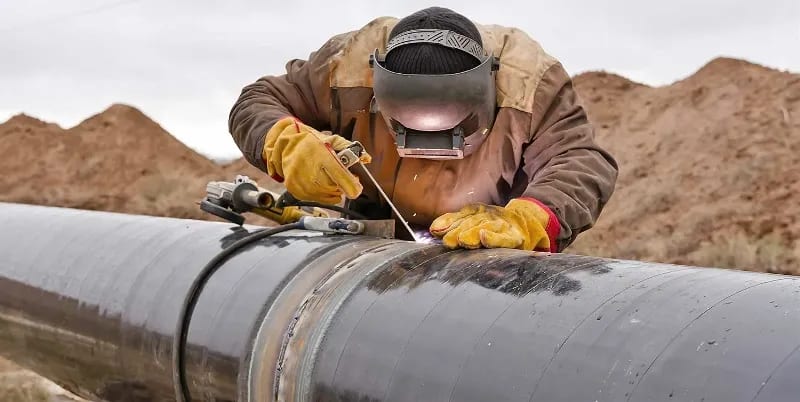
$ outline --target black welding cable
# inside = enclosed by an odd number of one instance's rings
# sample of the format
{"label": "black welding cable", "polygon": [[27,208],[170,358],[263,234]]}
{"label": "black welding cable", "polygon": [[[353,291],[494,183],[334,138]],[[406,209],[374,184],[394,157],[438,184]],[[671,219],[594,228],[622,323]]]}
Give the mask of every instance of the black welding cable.
{"label": "black welding cable", "polygon": [[191,402],[191,397],[187,380],[185,363],[186,346],[189,326],[196,303],[202,290],[210,278],[221,265],[237,251],[250,244],[273,235],[291,230],[303,228],[301,223],[298,222],[264,229],[249,234],[233,243],[213,257],[198,274],[189,289],[184,299],[178,319],[173,341],[173,379],[175,386],[176,400],[180,402]]}

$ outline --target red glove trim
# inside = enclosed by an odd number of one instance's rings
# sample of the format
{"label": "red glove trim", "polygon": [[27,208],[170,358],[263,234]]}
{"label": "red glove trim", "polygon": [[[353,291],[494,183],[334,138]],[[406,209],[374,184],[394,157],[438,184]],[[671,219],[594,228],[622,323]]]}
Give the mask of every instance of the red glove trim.
{"label": "red glove trim", "polygon": [[520,199],[532,202],[536,204],[548,213],[549,218],[545,229],[549,239],[550,245],[550,250],[536,250],[539,251],[548,251],[552,253],[556,253],[558,249],[557,243],[557,239],[560,232],[560,224],[558,219],[554,212],[549,208],[538,200],[530,197],[520,197]]}
{"label": "red glove trim", "polygon": [[276,173],[270,176],[273,180],[274,180],[279,183],[283,183],[284,182],[284,178]]}

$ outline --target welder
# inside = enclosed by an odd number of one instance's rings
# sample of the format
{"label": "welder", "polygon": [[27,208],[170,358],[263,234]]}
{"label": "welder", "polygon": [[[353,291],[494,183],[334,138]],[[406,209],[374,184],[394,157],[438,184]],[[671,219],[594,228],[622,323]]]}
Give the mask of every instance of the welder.
{"label": "welder", "polygon": [[[450,248],[511,248],[558,252],[572,243],[579,234],[593,226],[613,192],[619,169],[613,157],[596,143],[594,130],[564,67],[532,38],[517,28],[479,24],[450,9],[431,6],[401,19],[381,16],[359,29],[334,36],[307,58],[288,61],[285,74],[264,76],[243,89],[229,116],[230,133],[248,161],[282,183],[295,198],[331,204],[345,202],[346,207],[374,218],[386,218],[393,214],[386,203],[391,202],[410,224],[425,228]],[[390,199],[385,201],[363,171],[345,168],[334,155],[355,141],[364,145],[361,161]]]}

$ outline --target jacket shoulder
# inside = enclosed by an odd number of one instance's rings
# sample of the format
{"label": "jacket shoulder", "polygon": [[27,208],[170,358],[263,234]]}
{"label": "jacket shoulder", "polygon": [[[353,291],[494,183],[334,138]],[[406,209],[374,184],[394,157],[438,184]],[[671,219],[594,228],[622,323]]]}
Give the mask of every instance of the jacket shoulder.
{"label": "jacket shoulder", "polygon": [[399,19],[392,17],[380,17],[373,20],[358,30],[341,35],[339,39],[340,45],[339,50],[330,58],[330,86],[339,88],[352,87],[372,87],[372,73],[368,62],[369,56],[376,48],[383,53],[390,32]]}
{"label": "jacket shoulder", "polygon": [[523,31],[516,28],[497,25],[478,25],[486,51],[499,58],[500,66],[496,76],[497,100],[499,107],[507,107],[517,109],[531,114],[534,109],[534,99],[546,72],[560,62],[545,51],[539,43]]}

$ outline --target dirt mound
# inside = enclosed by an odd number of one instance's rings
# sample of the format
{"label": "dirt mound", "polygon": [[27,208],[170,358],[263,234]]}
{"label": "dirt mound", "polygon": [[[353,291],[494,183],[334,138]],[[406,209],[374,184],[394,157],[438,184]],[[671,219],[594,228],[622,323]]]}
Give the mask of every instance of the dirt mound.
{"label": "dirt mound", "polygon": [[0,162],[0,171],[12,173],[0,175],[0,186],[5,189],[0,195],[0,201],[6,201],[186,218],[209,219],[208,215],[198,209],[197,204],[204,194],[206,182],[210,180],[232,180],[235,174],[244,173],[266,185],[269,179],[242,159],[225,166],[220,166],[190,149],[137,109],[116,103],[104,111],[85,120],[73,128],[67,129],[24,115],[17,115],[0,125],[0,151],[5,156]]}
{"label": "dirt mound", "polygon": [[222,165],[223,171],[227,180],[232,180],[237,175],[245,175],[257,181],[261,186],[274,191],[282,191],[282,187],[277,183],[266,177],[265,174],[250,164],[244,158],[240,158],[232,162]]}
{"label": "dirt mound", "polygon": [[588,73],[575,77],[575,84],[598,131],[598,141],[615,155],[621,165],[617,190],[595,228],[582,235],[570,251],[615,257],[706,266],[718,266],[799,273],[800,251],[800,168],[800,75],[775,70],[737,59],[717,58],[688,78],[665,87],[651,88],[607,73]]}

